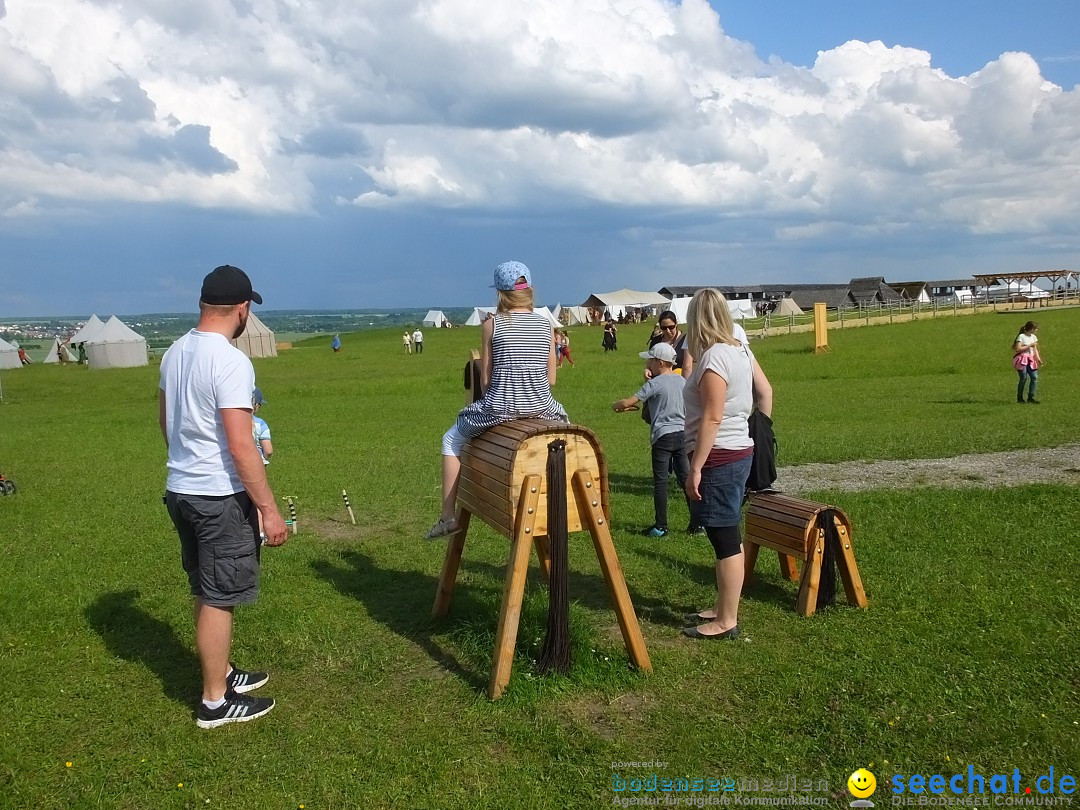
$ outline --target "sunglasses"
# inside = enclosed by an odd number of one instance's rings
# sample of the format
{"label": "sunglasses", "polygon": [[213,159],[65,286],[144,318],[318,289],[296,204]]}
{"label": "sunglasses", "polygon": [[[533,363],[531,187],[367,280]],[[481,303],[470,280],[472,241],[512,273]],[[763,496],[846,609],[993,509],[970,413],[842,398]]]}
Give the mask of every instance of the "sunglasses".
{"label": "sunglasses", "polygon": [[673,331],[677,329],[677,325],[661,325],[660,328],[665,331]]}

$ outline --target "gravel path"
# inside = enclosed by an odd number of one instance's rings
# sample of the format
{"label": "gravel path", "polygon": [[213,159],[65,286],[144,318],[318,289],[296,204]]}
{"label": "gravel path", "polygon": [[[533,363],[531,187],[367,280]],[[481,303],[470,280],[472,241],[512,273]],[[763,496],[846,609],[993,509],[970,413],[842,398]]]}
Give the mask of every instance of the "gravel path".
{"label": "gravel path", "polygon": [[1035,483],[1080,484],[1080,444],[1067,444],[1060,447],[964,455],[948,458],[820,464],[816,463],[778,469],[777,489],[793,494],[819,490],[854,491],[924,487],[951,488],[993,488]]}

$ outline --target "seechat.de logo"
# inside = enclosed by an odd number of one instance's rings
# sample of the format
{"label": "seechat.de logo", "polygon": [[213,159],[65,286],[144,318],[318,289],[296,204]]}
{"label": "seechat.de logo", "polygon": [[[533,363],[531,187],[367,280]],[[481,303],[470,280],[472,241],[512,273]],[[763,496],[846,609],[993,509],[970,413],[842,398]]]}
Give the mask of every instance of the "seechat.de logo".
{"label": "seechat.de logo", "polygon": [[851,774],[846,782],[849,791],[856,801],[851,802],[849,806],[855,808],[863,808],[874,807],[873,802],[869,801],[869,797],[876,791],[877,783],[874,774],[865,768],[860,768]]}

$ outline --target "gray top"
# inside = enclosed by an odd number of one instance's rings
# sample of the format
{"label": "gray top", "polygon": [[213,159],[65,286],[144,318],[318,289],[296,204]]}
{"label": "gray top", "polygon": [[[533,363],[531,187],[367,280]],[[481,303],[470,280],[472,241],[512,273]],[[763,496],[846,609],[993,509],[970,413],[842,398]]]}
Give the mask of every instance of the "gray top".
{"label": "gray top", "polygon": [[636,398],[642,402],[648,401],[652,419],[651,426],[650,443],[653,444],[664,435],[684,430],[684,400],[683,389],[686,381],[678,372],[659,375],[646,382],[636,394]]}

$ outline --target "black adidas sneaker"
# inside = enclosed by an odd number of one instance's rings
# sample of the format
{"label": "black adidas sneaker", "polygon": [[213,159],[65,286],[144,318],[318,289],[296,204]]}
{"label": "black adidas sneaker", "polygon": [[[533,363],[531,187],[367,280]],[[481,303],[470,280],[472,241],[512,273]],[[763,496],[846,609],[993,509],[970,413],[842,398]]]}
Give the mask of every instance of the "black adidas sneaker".
{"label": "black adidas sneaker", "polygon": [[198,709],[196,723],[199,728],[212,728],[231,723],[248,722],[266,714],[275,706],[275,701],[271,698],[257,697],[239,694],[230,689],[226,693],[224,703],[216,709],[210,710],[200,701]]}
{"label": "black adidas sneaker", "polygon": [[269,679],[268,673],[264,672],[251,672],[240,670],[231,662],[229,663],[232,668],[226,679],[227,688],[239,693],[244,693],[252,691],[261,687],[267,683]]}

